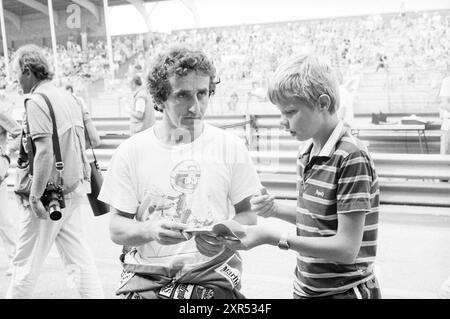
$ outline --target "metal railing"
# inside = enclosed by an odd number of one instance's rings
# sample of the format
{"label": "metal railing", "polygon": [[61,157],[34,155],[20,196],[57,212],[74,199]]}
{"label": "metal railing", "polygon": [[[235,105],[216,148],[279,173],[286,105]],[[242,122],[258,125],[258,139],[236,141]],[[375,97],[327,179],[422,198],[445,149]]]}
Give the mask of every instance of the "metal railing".
{"label": "metal railing", "polygon": [[[450,155],[426,154],[407,154],[371,153],[379,178],[381,195],[380,199],[383,204],[435,206],[450,207],[450,184],[441,180],[450,180]],[[277,128],[277,116],[253,116],[224,116],[208,117],[205,121],[217,126],[234,130],[235,134],[247,140],[251,155],[256,166],[262,182],[276,197],[286,199],[293,199],[297,198],[296,185],[296,160],[299,143],[292,142],[292,137],[286,138],[286,134]],[[96,151],[96,155],[102,169],[106,170],[109,161],[118,145],[129,137],[128,130],[128,118],[103,118],[94,120],[101,137],[102,144]],[[264,148],[260,146],[261,127],[274,128],[272,139],[281,144],[286,143],[291,143],[289,148]],[[9,186],[13,185],[14,171],[12,167],[7,182]]]}
{"label": "metal railing", "polygon": [[[418,154],[413,155],[373,153],[372,156],[379,179],[380,193],[380,200],[382,204],[408,205],[450,207],[450,183],[445,181],[450,179],[450,155]],[[296,161],[297,153],[291,152],[274,153],[270,152],[254,152],[252,156],[256,164],[262,182],[276,197],[286,199],[293,199],[297,197],[296,185],[297,181],[296,170]]]}

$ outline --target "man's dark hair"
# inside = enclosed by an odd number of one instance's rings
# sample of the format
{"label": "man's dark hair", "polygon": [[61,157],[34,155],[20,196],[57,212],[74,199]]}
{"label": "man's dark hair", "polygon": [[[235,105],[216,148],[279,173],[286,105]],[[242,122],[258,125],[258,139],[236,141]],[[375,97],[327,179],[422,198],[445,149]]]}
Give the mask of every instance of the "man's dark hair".
{"label": "man's dark hair", "polygon": [[216,70],[213,64],[202,51],[193,50],[183,47],[174,47],[163,53],[158,54],[151,64],[147,78],[147,87],[155,102],[154,109],[161,112],[163,110],[157,106],[164,103],[168,98],[172,91],[172,88],[169,81],[169,78],[175,75],[180,77],[184,76],[193,71],[202,73],[210,77],[209,88],[209,95],[214,94],[215,88],[217,83],[215,82],[216,74]]}

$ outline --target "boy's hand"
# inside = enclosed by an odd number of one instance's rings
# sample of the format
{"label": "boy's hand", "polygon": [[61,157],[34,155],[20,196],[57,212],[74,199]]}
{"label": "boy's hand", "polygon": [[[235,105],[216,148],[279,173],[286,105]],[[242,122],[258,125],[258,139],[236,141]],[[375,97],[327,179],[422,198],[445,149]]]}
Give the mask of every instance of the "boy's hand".
{"label": "boy's hand", "polygon": [[225,245],[230,248],[234,250],[249,250],[255,247],[266,243],[265,238],[270,234],[270,229],[259,225],[254,225],[250,226],[245,226],[245,233],[243,236],[239,236],[241,241],[224,240]]}
{"label": "boy's hand", "polygon": [[251,211],[255,213],[259,216],[266,218],[275,216],[277,213],[277,207],[273,196],[269,195],[266,191],[265,194],[257,195],[253,196],[250,200],[251,207]]}

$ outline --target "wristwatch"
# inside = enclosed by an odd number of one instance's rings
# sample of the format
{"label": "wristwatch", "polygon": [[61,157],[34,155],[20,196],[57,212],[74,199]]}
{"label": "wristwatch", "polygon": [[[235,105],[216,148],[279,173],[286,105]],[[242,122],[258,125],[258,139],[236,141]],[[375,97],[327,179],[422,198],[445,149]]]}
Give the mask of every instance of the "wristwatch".
{"label": "wristwatch", "polygon": [[290,246],[288,242],[288,235],[290,235],[286,232],[287,233],[282,233],[284,234],[280,237],[277,247],[283,250],[289,250],[290,248]]}

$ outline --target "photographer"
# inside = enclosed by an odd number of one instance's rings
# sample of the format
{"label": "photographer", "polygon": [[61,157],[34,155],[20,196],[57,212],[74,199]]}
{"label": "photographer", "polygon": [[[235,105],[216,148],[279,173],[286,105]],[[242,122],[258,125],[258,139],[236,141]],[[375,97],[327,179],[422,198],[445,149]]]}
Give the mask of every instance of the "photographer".
{"label": "photographer", "polygon": [[[83,196],[89,189],[89,166],[85,152],[84,123],[89,120],[69,92],[58,88],[51,82],[53,75],[42,50],[34,45],[27,45],[20,48],[16,53],[13,66],[18,80],[25,94],[25,113],[23,129],[24,135],[22,140],[23,148],[29,159],[34,153],[33,167],[32,183],[29,197],[25,196],[19,197],[21,215],[19,225],[19,236],[13,261],[14,273],[5,298],[30,298],[43,263],[54,242],[64,263],[74,277],[75,284],[82,298],[103,298],[103,292],[92,254],[82,232],[81,203]],[[64,164],[62,172],[56,170],[56,155],[53,148],[53,124],[56,124],[58,139],[60,147],[61,159]],[[54,199],[51,205],[45,206],[41,199],[45,194]],[[47,97],[53,109],[55,120],[52,120],[49,106],[44,97]],[[62,214],[59,219],[50,217],[51,212]],[[23,159],[21,155],[18,167],[23,167]]]}

